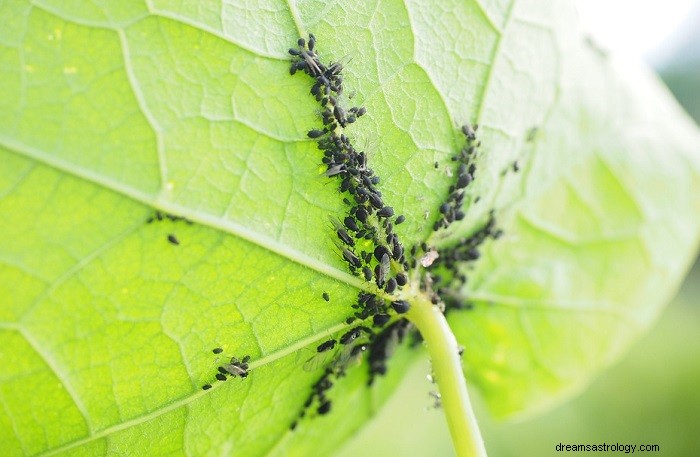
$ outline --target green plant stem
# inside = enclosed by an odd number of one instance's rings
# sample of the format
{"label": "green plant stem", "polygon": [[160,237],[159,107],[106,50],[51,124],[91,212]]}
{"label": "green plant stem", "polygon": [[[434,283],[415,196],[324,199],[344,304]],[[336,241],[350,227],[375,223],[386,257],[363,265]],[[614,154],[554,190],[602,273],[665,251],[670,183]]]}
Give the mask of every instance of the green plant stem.
{"label": "green plant stem", "polygon": [[407,316],[418,328],[427,346],[431,359],[433,371],[441,396],[441,403],[446,417],[456,453],[458,457],[483,457],[487,455],[484,445],[470,401],[459,355],[457,342],[442,312],[425,297],[419,296],[411,301],[411,308]]}

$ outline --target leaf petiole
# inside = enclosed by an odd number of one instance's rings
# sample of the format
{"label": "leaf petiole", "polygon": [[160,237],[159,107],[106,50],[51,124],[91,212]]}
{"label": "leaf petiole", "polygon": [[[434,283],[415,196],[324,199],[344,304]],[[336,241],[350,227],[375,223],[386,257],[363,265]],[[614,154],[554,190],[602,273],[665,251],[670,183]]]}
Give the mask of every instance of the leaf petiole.
{"label": "leaf petiole", "polygon": [[411,300],[411,309],[406,315],[417,327],[427,345],[432,364],[433,370],[441,396],[441,402],[447,421],[457,456],[462,457],[483,457],[487,456],[484,444],[470,401],[464,376],[457,342],[448,324],[444,314],[422,294]]}

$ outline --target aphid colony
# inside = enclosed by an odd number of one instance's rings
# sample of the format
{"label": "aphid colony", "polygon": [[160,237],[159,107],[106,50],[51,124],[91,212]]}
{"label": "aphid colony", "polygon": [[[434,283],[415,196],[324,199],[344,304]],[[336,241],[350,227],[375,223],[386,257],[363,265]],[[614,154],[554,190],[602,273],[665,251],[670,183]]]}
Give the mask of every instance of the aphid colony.
{"label": "aphid colony", "polygon": [[[189,225],[193,224],[193,222],[183,217],[161,212],[159,211],[155,211],[154,215],[149,217],[146,221],[147,224],[167,220],[173,222],[184,221]],[[179,246],[180,242],[178,238],[173,234],[168,234],[166,238],[169,243],[175,246]]]}
{"label": "aphid colony", "polygon": [[[326,168],[325,176],[339,180],[339,190],[344,196],[343,201],[351,208],[343,218],[331,220],[340,254],[350,271],[387,294],[393,294],[408,283],[407,271],[409,267],[402,244],[393,228],[406,220],[403,215],[396,216],[393,208],[384,203],[381,192],[377,187],[381,179],[367,165],[367,155],[355,149],[348,138],[341,130],[367,113],[364,107],[353,107],[346,110],[340,106],[339,99],[343,92],[342,65],[338,63],[322,64],[315,50],[317,40],[311,33],[308,41],[299,38],[297,47],[289,50],[292,60],[290,75],[302,71],[314,79],[310,92],[320,104],[323,129],[311,129],[306,136],[316,140],[319,148],[323,153],[322,161]],[[336,339],[330,339],[318,345],[316,349],[319,356],[330,353],[336,358],[326,365],[323,375],[314,386],[299,417],[304,417],[307,409],[316,404],[316,412],[322,415],[331,411],[331,402],[326,394],[336,379],[343,376],[350,363],[369,349],[370,383],[376,374],[384,374],[386,370],[386,359],[403,336],[410,324],[403,318],[391,324],[391,310],[400,315],[409,311],[409,302],[402,300],[388,300],[370,292],[361,292],[354,307],[355,313],[345,321],[349,325],[358,320],[372,319],[372,327],[380,329],[388,325],[385,330],[378,333],[363,325],[352,328]],[[324,293],[323,298],[328,301],[328,294]],[[296,420],[290,427],[296,428]]]}
{"label": "aphid colony", "polygon": [[451,185],[449,189],[450,194],[444,203],[440,205],[439,210],[441,217],[434,223],[433,228],[436,231],[449,226],[452,222],[464,219],[465,214],[462,210],[465,192],[465,188],[473,181],[476,168],[473,160],[481,143],[476,140],[477,125],[473,126],[466,124],[462,128],[462,132],[466,138],[466,144],[458,154],[452,157],[453,161],[459,162],[456,177],[455,184]]}
{"label": "aphid colony", "polygon": [[[460,264],[476,261],[480,256],[479,248],[488,238],[497,239],[502,235],[502,231],[496,228],[494,212],[492,209],[485,225],[467,238],[463,238],[455,245],[440,249],[431,260],[429,265],[423,265],[430,272],[422,278],[423,288],[434,291],[433,303],[437,302],[437,298],[441,296],[447,310],[453,308],[467,308],[469,304],[449,293],[448,290],[458,290],[467,281],[467,277],[458,268]],[[478,127],[465,124],[461,129],[466,138],[466,143],[459,154],[452,157],[453,161],[459,162],[456,183],[449,188],[450,194],[447,199],[440,207],[441,219],[436,222],[433,228],[437,230],[448,227],[453,221],[464,219],[464,214],[461,210],[465,189],[474,180],[475,170],[474,160],[481,142],[477,140],[476,134]],[[422,249],[426,252],[427,247],[423,244]],[[517,166],[513,164],[513,169],[517,172]]]}
{"label": "aphid colony", "polygon": [[[222,365],[217,368],[218,371],[215,376],[216,380],[223,382],[230,378],[240,377],[245,379],[248,375],[250,355],[249,357],[248,355],[239,360],[237,357],[231,357],[228,363]],[[224,350],[221,348],[215,348],[211,351],[215,354],[221,354]],[[206,384],[202,386],[203,391],[212,388],[212,384]]]}
{"label": "aphid colony", "polygon": [[[393,230],[393,225],[403,223],[406,219],[401,215],[394,219],[394,209],[383,202],[382,193],[376,186],[380,180],[367,165],[367,155],[355,149],[346,135],[338,131],[354,122],[367,111],[362,107],[352,107],[346,111],[340,105],[338,99],[343,92],[341,63],[332,63],[327,66],[320,61],[315,51],[316,38],[310,33],[308,43],[303,39],[298,39],[298,47],[288,50],[293,59],[289,74],[301,71],[315,79],[310,92],[321,105],[324,128],[310,130],[307,136],[317,140],[318,147],[324,154],[322,161],[326,167],[326,176],[340,179],[339,192],[349,194],[344,200],[350,207],[349,213],[341,220],[333,221],[341,256],[353,274],[363,277],[368,282],[372,281],[390,295],[407,282],[406,272],[408,268],[402,244]],[[365,240],[372,243],[361,242]]]}

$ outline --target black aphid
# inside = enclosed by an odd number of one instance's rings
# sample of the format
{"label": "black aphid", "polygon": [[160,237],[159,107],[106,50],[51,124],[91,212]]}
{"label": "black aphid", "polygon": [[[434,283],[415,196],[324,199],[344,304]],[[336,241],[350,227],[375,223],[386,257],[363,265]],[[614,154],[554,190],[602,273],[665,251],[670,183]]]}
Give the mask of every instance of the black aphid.
{"label": "black aphid", "polygon": [[320,344],[317,348],[317,352],[324,352],[326,351],[334,348],[336,344],[336,340],[332,339]]}
{"label": "black aphid", "polygon": [[348,216],[344,218],[344,224],[347,229],[352,231],[357,232],[359,229],[354,218]]}
{"label": "black aphid", "polygon": [[398,273],[395,278],[397,283],[399,286],[403,286],[406,285],[407,281],[407,276],[403,273]]}
{"label": "black aphid", "polygon": [[384,206],[384,207],[380,209],[377,213],[378,218],[379,217],[386,218],[390,217],[394,215],[394,211],[392,207],[388,206]]}
{"label": "black aphid", "polygon": [[342,229],[338,229],[336,232],[340,240],[344,243],[349,246],[354,246],[355,244],[354,240],[350,237],[346,231]]}
{"label": "black aphid", "polygon": [[379,261],[381,261],[383,256],[389,254],[389,251],[387,247],[382,245],[378,245],[374,250],[374,254],[375,258]]}
{"label": "black aphid", "polygon": [[226,375],[225,375],[221,373],[217,373],[215,377],[216,377],[217,380],[222,381],[226,381],[227,379]]}
{"label": "black aphid", "polygon": [[370,268],[366,266],[362,269],[366,282],[367,281],[371,281],[372,279],[372,272]]}
{"label": "black aphid", "polygon": [[219,354],[223,352],[223,349],[221,348],[215,348],[211,351],[215,354]]}
{"label": "black aphid", "polygon": [[340,337],[340,343],[344,345],[348,344],[353,341],[361,335],[361,331],[362,331],[360,327],[358,327],[350,330],[344,334]]}
{"label": "black aphid", "polygon": [[472,180],[472,178],[470,174],[462,174],[461,176],[460,174],[457,182],[456,187],[460,189],[464,188],[470,184]]}
{"label": "black aphid", "polygon": [[408,312],[410,308],[410,304],[406,301],[402,300],[398,300],[391,303],[392,308],[399,314],[402,314]]}
{"label": "black aphid", "polygon": [[351,251],[347,250],[349,249],[344,249],[343,252],[343,256],[345,260],[353,266],[356,267],[360,267],[361,263],[357,256]]}
{"label": "black aphid", "polygon": [[319,137],[325,134],[326,133],[324,130],[312,129],[307,134],[308,137],[314,139]]}
{"label": "black aphid", "polygon": [[209,384],[206,384],[202,386],[203,391],[204,390],[208,390],[212,388],[213,387]]}
{"label": "black aphid", "polygon": [[174,245],[178,245],[180,244],[178,239],[173,234],[169,234],[167,237],[168,241],[172,244]]}
{"label": "black aphid", "polygon": [[323,292],[322,297],[324,300],[328,302],[330,299],[329,294],[327,292]]}
{"label": "black aphid", "polygon": [[317,411],[320,415],[324,415],[330,412],[331,408],[331,403],[329,400],[325,400],[317,409]]}
{"label": "black aphid", "polygon": [[384,326],[390,319],[390,315],[386,314],[377,314],[373,316],[373,325],[377,327]]}
{"label": "black aphid", "polygon": [[398,225],[404,222],[405,220],[405,216],[403,215],[399,215],[395,220],[395,224]]}
{"label": "black aphid", "polygon": [[396,290],[397,284],[396,280],[394,278],[390,278],[387,282],[385,287],[385,291],[390,294],[394,292]]}
{"label": "black aphid", "polygon": [[476,138],[476,132],[479,126],[475,124],[473,127],[469,124],[466,124],[462,126],[462,131],[466,137],[470,140],[475,140]]}

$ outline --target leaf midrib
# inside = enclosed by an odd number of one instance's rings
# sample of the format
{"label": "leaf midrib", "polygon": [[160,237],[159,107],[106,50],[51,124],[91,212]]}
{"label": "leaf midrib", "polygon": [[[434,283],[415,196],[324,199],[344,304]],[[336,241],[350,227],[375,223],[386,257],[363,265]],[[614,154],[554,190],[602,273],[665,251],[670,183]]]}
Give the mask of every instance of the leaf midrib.
{"label": "leaf midrib", "polygon": [[139,203],[167,213],[182,216],[199,224],[225,232],[254,244],[293,262],[351,286],[359,290],[367,290],[366,284],[355,276],[340,270],[278,241],[254,231],[233,221],[225,220],[210,214],[193,211],[189,208],[175,203],[165,198],[163,192],[155,196],[129,186],[90,170],[52,156],[44,152],[0,134],[0,146],[23,157],[28,158],[65,174],[70,175],[125,196]]}

